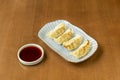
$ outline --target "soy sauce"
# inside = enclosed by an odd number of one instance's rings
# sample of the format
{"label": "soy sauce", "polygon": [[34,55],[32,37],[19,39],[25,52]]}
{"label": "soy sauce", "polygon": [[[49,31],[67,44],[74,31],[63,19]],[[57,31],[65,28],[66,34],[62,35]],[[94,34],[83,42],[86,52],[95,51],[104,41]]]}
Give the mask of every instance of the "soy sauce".
{"label": "soy sauce", "polygon": [[20,53],[20,58],[25,61],[29,62],[34,61],[41,57],[42,53],[42,52],[39,48],[32,46],[31,46],[24,48]]}

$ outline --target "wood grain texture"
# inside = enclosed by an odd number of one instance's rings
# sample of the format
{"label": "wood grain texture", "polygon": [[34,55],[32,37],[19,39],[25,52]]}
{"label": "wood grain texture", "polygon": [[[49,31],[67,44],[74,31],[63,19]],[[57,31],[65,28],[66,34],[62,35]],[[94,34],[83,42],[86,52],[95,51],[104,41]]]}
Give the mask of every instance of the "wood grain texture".
{"label": "wood grain texture", "polygon": [[[120,47],[120,36],[119,38],[120,32],[120,0],[0,0],[0,46],[1,44],[0,51],[0,80],[120,80],[120,75],[119,77],[120,71],[120,57],[119,59],[120,53],[119,51]],[[81,28],[87,33],[98,41],[99,47],[95,54],[92,57],[85,61],[81,63],[76,64],[70,63],[66,61],[63,59],[52,50],[44,43],[38,38],[37,34],[44,24],[51,21],[57,20],[60,19],[64,19],[69,21],[73,24]],[[39,64],[34,66],[25,66],[20,64],[17,58],[17,50],[23,45],[27,43],[35,43],[39,44],[44,47],[45,53],[45,57],[43,61]]]}

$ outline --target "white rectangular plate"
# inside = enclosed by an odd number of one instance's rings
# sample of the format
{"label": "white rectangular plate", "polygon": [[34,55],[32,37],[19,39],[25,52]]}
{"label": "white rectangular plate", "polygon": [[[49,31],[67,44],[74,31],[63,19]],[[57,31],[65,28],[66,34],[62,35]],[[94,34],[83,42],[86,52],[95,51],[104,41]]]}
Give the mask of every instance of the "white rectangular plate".
{"label": "white rectangular plate", "polygon": [[[81,29],[73,25],[69,22],[65,20],[58,20],[51,22],[44,25],[38,33],[39,38],[44,42],[52,49],[58,54],[66,60],[70,62],[72,62],[76,63],[81,62],[87,59],[94,54],[97,49],[98,45],[95,39],[94,39],[87,34]],[[49,34],[47,33],[54,29],[57,25],[61,23],[62,22],[63,24],[64,22],[67,27],[72,29],[74,33],[74,34],[78,34],[82,35],[84,39],[88,39],[91,43],[91,49],[90,50],[85,56],[78,59],[71,55],[70,56],[70,51],[69,51],[62,46],[63,45],[57,44],[54,40],[50,39],[47,35],[46,37],[46,34]]]}

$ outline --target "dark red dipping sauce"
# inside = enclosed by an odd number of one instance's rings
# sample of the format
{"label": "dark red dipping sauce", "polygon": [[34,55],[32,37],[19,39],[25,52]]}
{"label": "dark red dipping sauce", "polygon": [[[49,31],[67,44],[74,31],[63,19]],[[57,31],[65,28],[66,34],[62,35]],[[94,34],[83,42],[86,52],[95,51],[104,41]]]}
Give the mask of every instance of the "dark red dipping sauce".
{"label": "dark red dipping sauce", "polygon": [[29,62],[34,61],[41,57],[42,53],[42,52],[39,48],[32,46],[31,46],[24,48],[20,53],[20,58],[25,61]]}

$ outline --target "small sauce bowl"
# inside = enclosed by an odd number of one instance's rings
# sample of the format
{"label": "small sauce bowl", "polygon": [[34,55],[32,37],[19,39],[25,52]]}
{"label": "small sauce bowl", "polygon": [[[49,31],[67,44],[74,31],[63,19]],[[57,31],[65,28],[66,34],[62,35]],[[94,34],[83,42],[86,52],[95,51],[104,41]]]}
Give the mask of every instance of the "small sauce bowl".
{"label": "small sauce bowl", "polygon": [[22,64],[27,65],[33,65],[37,64],[43,60],[44,56],[44,52],[43,48],[39,45],[38,44],[30,43],[31,44],[26,44],[19,48],[17,55],[18,59]]}

